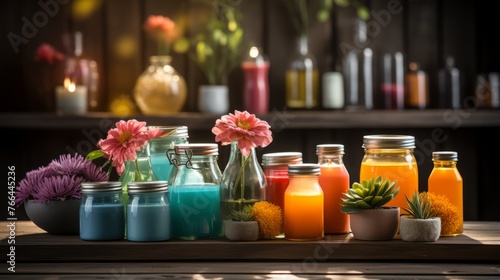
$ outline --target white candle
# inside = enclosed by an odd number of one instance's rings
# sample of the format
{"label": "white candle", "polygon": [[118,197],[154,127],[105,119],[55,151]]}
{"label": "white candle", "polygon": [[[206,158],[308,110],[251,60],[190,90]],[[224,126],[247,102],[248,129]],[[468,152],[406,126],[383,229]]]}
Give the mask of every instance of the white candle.
{"label": "white candle", "polygon": [[57,86],[56,91],[57,113],[62,114],[85,114],[87,111],[87,86],[74,86],[66,88],[65,86]]}

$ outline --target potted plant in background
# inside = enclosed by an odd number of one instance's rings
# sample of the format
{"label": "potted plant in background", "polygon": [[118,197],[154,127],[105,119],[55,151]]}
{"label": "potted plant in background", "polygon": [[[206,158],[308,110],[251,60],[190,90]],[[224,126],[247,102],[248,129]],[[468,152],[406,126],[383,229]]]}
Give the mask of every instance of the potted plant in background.
{"label": "potted plant in background", "polygon": [[16,202],[17,206],[24,205],[27,216],[39,227],[51,234],[79,234],[79,214],[82,182],[99,182],[108,180],[107,174],[99,167],[89,160],[78,154],[73,155],[67,154],[53,160],[46,166],[27,172],[25,176],[19,183],[16,189]]}
{"label": "potted plant in background", "polygon": [[410,214],[400,216],[400,226],[399,233],[402,240],[407,241],[435,241],[439,238],[441,230],[441,219],[431,215],[432,206],[428,198],[426,193],[419,194],[417,191],[413,195],[411,201],[407,196],[406,198],[408,207],[404,209]]}
{"label": "potted plant in background", "polygon": [[243,31],[240,21],[242,18],[242,14],[236,5],[238,1],[224,0],[199,0],[195,2],[203,4],[195,7],[193,21],[197,20],[200,22],[193,22],[194,35],[190,41],[190,57],[198,66],[207,79],[207,84],[200,85],[198,89],[198,108],[201,112],[213,114],[223,114],[228,112],[229,108],[229,94],[228,81],[229,75],[240,62],[242,54]]}
{"label": "potted plant in background", "polygon": [[396,182],[392,182],[388,179],[385,180],[381,176],[368,180],[363,180],[361,184],[357,182],[353,183],[347,193],[343,193],[344,198],[341,198],[341,213],[350,214],[350,219],[351,231],[355,239],[364,240],[389,240],[394,238],[398,234],[399,224],[400,208],[395,206],[383,206],[393,199],[399,192]]}
{"label": "potted plant in background", "polygon": [[253,241],[258,239],[259,235],[259,227],[258,223],[255,219],[253,212],[252,205],[246,205],[243,209],[239,210],[233,210],[230,216],[231,219],[225,223],[225,235],[229,240],[238,241]]}

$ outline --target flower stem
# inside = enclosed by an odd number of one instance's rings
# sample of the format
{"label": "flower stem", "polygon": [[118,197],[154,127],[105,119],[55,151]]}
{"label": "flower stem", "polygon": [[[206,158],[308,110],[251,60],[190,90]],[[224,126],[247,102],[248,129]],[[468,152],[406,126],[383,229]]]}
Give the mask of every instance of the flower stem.
{"label": "flower stem", "polygon": [[139,166],[137,158],[135,161],[135,168],[136,166],[135,170],[134,175],[135,173],[135,181],[138,182],[142,181],[142,177],[140,172],[139,170]]}

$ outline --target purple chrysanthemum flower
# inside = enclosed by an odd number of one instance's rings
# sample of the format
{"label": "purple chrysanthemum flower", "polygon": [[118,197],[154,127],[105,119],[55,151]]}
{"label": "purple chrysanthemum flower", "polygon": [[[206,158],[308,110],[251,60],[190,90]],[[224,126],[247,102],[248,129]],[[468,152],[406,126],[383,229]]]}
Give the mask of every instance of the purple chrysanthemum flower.
{"label": "purple chrysanthemum flower", "polygon": [[76,154],[73,157],[69,155],[61,155],[58,160],[54,160],[47,166],[43,166],[35,170],[26,173],[25,178],[21,180],[16,190],[16,204],[20,205],[26,200],[32,200],[36,202],[45,202],[51,200],[80,199],[81,195],[81,183],[86,181],[93,182],[108,181],[108,176],[105,172],[91,161],[86,159],[80,155]]}

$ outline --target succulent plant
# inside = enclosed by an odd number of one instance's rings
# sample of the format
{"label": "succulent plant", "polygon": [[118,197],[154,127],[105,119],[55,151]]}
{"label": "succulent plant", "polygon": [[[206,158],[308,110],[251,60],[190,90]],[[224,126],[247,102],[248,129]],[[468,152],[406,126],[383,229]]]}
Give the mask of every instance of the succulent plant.
{"label": "succulent plant", "polygon": [[389,179],[383,180],[382,176],[377,177],[369,180],[363,180],[361,184],[357,182],[353,183],[348,192],[343,194],[345,198],[341,198],[342,201],[341,206],[341,212],[347,214],[354,214],[366,209],[373,209],[382,207],[396,196],[400,192],[396,182],[391,182]]}
{"label": "succulent plant", "polygon": [[407,196],[406,199],[408,207],[403,210],[407,211],[409,215],[416,219],[427,219],[431,217],[431,203],[427,198],[427,194],[425,193],[419,194],[417,190],[413,195],[411,201]]}
{"label": "succulent plant", "polygon": [[251,221],[255,220],[255,217],[253,213],[253,206],[251,205],[246,205],[240,210],[233,210],[230,215],[230,218],[234,221]]}

